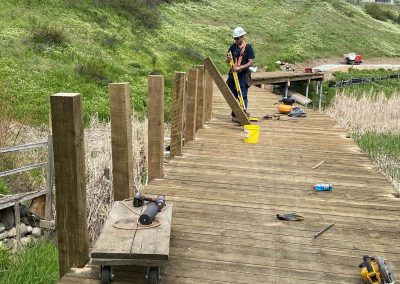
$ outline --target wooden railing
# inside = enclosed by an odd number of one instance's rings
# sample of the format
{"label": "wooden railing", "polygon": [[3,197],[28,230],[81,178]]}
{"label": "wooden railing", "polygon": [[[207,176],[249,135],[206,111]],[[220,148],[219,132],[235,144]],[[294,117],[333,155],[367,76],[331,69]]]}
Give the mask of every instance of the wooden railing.
{"label": "wooden railing", "polygon": [[[61,277],[72,267],[82,267],[86,265],[89,259],[89,250],[87,220],[85,162],[82,110],[80,94],[60,93],[50,96],[55,167],[56,209],[56,217],[60,272]],[[197,130],[204,128],[205,121],[211,119],[213,81],[203,65],[199,65],[185,72],[176,72],[173,76],[172,109],[170,159],[176,156],[182,155],[184,144],[195,139],[195,134]],[[132,138],[130,88],[129,83],[114,83],[109,85],[111,128],[113,191],[115,201],[120,201],[133,196],[133,183]],[[164,77],[160,75],[150,75],[148,79],[148,176],[150,180],[163,177],[164,151]]]}

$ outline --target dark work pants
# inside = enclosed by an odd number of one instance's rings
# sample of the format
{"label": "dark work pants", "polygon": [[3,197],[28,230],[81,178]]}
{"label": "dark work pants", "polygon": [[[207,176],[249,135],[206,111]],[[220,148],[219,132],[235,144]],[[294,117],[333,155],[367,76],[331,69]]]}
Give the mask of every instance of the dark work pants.
{"label": "dark work pants", "polygon": [[[248,88],[246,85],[245,81],[245,77],[242,78],[239,77],[239,83],[241,90],[245,107],[247,110],[248,102],[247,96],[248,92]],[[238,98],[238,94],[236,90],[235,83],[233,77],[229,77],[227,81],[227,84],[230,89],[235,97],[237,100]],[[235,116],[233,112],[232,111],[232,116]]]}

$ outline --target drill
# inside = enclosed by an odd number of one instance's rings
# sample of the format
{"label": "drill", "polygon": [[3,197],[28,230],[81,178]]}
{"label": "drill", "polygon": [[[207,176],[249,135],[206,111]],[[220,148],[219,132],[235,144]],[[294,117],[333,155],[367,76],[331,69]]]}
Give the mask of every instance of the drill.
{"label": "drill", "polygon": [[140,207],[143,205],[144,201],[148,201],[150,202],[147,207],[146,209],[139,218],[139,220],[140,224],[145,225],[151,225],[155,217],[161,210],[165,205],[165,197],[164,195],[160,195],[155,198],[150,197],[142,195],[140,192],[137,192],[134,197],[133,202],[133,206],[136,207]]}

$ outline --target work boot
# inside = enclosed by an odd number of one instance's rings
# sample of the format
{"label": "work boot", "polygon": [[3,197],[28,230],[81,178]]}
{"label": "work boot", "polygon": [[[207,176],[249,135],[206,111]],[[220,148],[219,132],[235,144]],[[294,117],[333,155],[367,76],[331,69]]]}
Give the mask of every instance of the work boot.
{"label": "work boot", "polygon": [[239,122],[239,121],[237,117],[236,116],[232,116],[231,118],[232,122],[240,123]]}

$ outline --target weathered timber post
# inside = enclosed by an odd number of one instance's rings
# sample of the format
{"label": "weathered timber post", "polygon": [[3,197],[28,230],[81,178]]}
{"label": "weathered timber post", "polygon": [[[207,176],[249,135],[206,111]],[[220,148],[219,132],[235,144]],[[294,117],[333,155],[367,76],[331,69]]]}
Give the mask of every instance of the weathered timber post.
{"label": "weathered timber post", "polygon": [[183,128],[184,122],[183,118],[184,108],[184,99],[186,91],[186,72],[175,72],[174,77],[173,83],[172,102],[172,111],[171,132],[170,155],[171,158],[175,156],[182,156],[183,138]]}
{"label": "weathered timber post", "polygon": [[20,218],[20,204],[18,199],[15,203],[14,209],[14,213],[15,219],[14,221],[16,230],[16,237],[17,245],[18,247],[21,243],[21,239],[20,224],[21,223]]}
{"label": "weathered timber post", "polygon": [[87,221],[86,192],[85,156],[84,147],[84,134],[80,94],[59,93],[50,97],[51,106],[54,160],[56,199],[56,216],[57,220],[56,224],[58,244],[60,274],[61,278],[72,267],[76,267],[80,268],[85,266],[89,259],[89,251]]}
{"label": "weathered timber post", "polygon": [[187,86],[187,97],[185,125],[185,131],[184,135],[185,139],[185,142],[191,141],[195,139],[196,121],[197,98],[198,80],[197,82],[198,74],[198,69],[191,69],[188,71]]}
{"label": "weathered timber post", "polygon": [[164,148],[164,77],[160,75],[151,75],[148,79],[148,177],[149,181],[155,178],[159,178],[163,177]]}
{"label": "weathered timber post", "polygon": [[54,170],[53,149],[53,140],[52,135],[48,135],[48,148],[47,175],[47,190],[46,197],[45,214],[45,218],[46,222],[51,220],[52,212],[52,202],[53,186]]}
{"label": "weathered timber post", "polygon": [[197,66],[198,74],[198,81],[197,96],[197,100],[196,121],[196,131],[200,129],[204,128],[204,120],[205,100],[205,90],[204,85],[205,87],[204,81],[205,75],[204,77],[205,70],[204,65],[199,65]]}
{"label": "weathered timber post", "polygon": [[319,92],[320,90],[319,99],[319,110],[321,113],[322,108],[322,104],[323,90],[323,81],[320,81],[320,87]]}
{"label": "weathered timber post", "polygon": [[306,96],[308,99],[309,93],[309,91],[310,79],[308,79],[306,87]]}
{"label": "weathered timber post", "polygon": [[120,201],[129,198],[133,195],[133,162],[132,158],[133,154],[132,143],[131,107],[130,100],[130,88],[129,83],[114,83],[109,85],[109,98],[111,122],[111,134],[113,177],[113,185],[114,201]]}
{"label": "weathered timber post", "polygon": [[207,70],[205,73],[205,86],[206,84],[205,90],[206,96],[205,94],[206,99],[205,108],[205,121],[209,121],[212,117],[212,110],[213,90],[213,80],[210,73]]}
{"label": "weathered timber post", "polygon": [[288,98],[288,90],[290,85],[290,81],[287,81],[286,84],[285,89],[285,93],[284,97],[287,98]]}

